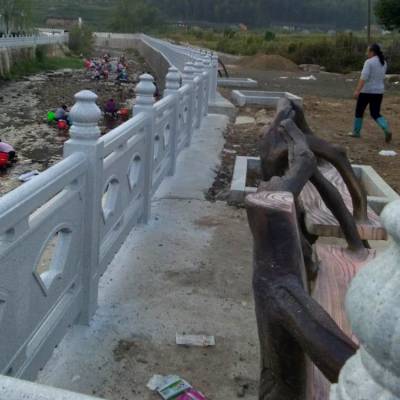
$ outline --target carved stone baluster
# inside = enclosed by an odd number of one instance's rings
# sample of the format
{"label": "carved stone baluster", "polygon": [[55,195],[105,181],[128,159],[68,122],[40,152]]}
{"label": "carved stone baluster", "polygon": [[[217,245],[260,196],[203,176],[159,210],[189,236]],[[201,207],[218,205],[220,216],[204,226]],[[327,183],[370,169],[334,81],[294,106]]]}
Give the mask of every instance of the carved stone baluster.
{"label": "carved stone baluster", "polygon": [[204,104],[203,115],[206,116],[208,115],[209,107],[210,90],[211,80],[212,68],[211,63],[207,55],[206,55],[202,57],[203,62],[204,74],[205,83],[204,86],[204,95],[205,99],[204,100]]}
{"label": "carved stone baluster", "polygon": [[211,57],[212,71],[212,82],[210,90],[210,102],[215,104],[216,100],[218,83],[218,55],[214,53]]}
{"label": "carved stone baluster", "polygon": [[204,97],[204,92],[203,88],[204,82],[204,78],[203,74],[204,68],[202,60],[197,58],[195,61],[194,66],[195,76],[199,78],[200,79],[197,85],[196,86],[197,95],[198,99],[197,109],[195,111],[197,115],[195,128],[198,129],[201,127],[202,118],[203,118]]}
{"label": "carved stone baluster", "polygon": [[346,310],[352,325],[352,329],[360,342],[360,348],[356,355],[348,360],[341,372],[338,385],[332,387],[330,400],[393,400],[400,399],[400,270],[399,264],[400,256],[400,200],[388,205],[381,216],[385,227],[394,240],[388,249],[376,257],[372,262],[362,269],[354,279],[348,292],[346,300]]}
{"label": "carved stone baluster", "polygon": [[183,85],[190,85],[191,89],[191,93],[189,97],[188,116],[188,120],[189,128],[185,142],[186,147],[190,146],[192,135],[193,137],[194,129],[195,110],[196,102],[195,96],[196,94],[196,90],[194,82],[194,72],[193,63],[189,62],[185,64],[183,78],[183,82],[182,80]]}
{"label": "carved stone baluster", "polygon": [[81,316],[81,323],[89,324],[90,320],[94,314],[97,307],[98,287],[98,282],[100,277],[99,266],[100,230],[101,200],[103,193],[103,157],[104,147],[103,142],[99,141],[100,133],[98,122],[101,116],[101,111],[96,103],[97,95],[91,91],[85,90],[75,94],[76,103],[72,108],[70,114],[72,125],[70,132],[71,139],[64,146],[64,155],[67,156],[75,152],[85,153],[87,157],[88,163],[86,187],[86,196],[84,230],[85,243],[83,245],[83,294],[84,298],[83,303],[83,308]]}
{"label": "carved stone baluster", "polygon": [[174,103],[173,112],[174,114],[172,123],[169,130],[170,135],[171,153],[171,160],[170,164],[169,177],[175,174],[177,154],[177,150],[178,138],[180,134],[179,129],[183,128],[179,123],[179,115],[180,101],[179,90],[180,86],[181,76],[177,68],[171,66],[168,73],[166,77],[166,88],[164,92],[165,97],[170,95],[174,97]]}
{"label": "carved stone baluster", "polygon": [[156,89],[153,76],[149,74],[144,74],[140,76],[140,81],[136,87],[136,103],[133,110],[134,115],[142,112],[146,113],[149,117],[146,127],[146,136],[147,138],[145,160],[145,172],[144,201],[145,207],[143,219],[143,222],[148,222],[151,214],[151,202],[153,179],[154,146],[154,106],[155,100],[154,96]]}

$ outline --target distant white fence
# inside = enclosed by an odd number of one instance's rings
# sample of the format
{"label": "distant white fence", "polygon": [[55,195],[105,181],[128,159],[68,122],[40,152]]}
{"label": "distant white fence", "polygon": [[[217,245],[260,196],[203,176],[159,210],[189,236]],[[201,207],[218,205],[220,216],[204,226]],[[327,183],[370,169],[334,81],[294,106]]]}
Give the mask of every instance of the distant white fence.
{"label": "distant white fence", "polygon": [[58,44],[63,44],[68,42],[68,34],[64,33],[58,33],[60,34],[47,35],[43,34],[39,35],[13,36],[6,36],[0,37],[0,48],[13,48],[28,47],[37,45]]}
{"label": "distant white fence", "polygon": [[[186,63],[182,74],[174,67],[170,67],[166,80],[166,88],[163,99],[155,103],[153,76],[146,74],[142,75],[136,89],[137,98],[133,118],[101,138],[98,123],[102,113],[96,104],[97,95],[87,90],[76,94],[76,103],[71,110],[72,126],[70,132],[71,139],[64,145],[64,160],[0,199],[0,373],[13,377],[32,379],[45,364],[71,324],[88,324],[96,310],[99,279],[134,226],[149,221],[151,198],[166,176],[174,175],[178,154],[190,144],[192,136],[208,112],[208,100],[214,72],[209,57],[199,55],[195,63]],[[9,396],[10,381],[0,375],[0,400],[14,398]],[[37,396],[31,394],[30,399],[47,399],[41,387],[37,386]],[[25,383],[21,382],[21,399],[26,387]]]}

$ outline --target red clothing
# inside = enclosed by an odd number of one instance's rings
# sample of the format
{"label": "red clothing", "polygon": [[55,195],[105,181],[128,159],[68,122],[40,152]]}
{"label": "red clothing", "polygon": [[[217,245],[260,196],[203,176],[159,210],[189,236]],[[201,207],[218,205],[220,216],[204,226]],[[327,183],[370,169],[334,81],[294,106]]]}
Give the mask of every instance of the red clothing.
{"label": "red clothing", "polygon": [[8,153],[0,152],[0,168],[4,168],[7,167],[9,160],[9,158]]}

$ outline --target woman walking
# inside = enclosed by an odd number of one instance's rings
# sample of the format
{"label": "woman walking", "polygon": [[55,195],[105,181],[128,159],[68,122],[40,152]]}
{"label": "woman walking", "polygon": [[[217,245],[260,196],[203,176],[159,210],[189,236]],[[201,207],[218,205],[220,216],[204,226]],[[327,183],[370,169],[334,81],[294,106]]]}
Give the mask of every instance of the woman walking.
{"label": "woman walking", "polygon": [[387,68],[387,64],[383,52],[378,44],[369,45],[367,54],[368,59],[365,63],[361,74],[361,78],[357,86],[354,96],[357,100],[356,112],[353,132],[351,136],[360,139],[363,122],[364,112],[369,104],[370,112],[372,117],[383,131],[385,135],[385,140],[387,143],[391,142],[392,137],[387,120],[381,114],[381,106],[385,89],[384,84]]}

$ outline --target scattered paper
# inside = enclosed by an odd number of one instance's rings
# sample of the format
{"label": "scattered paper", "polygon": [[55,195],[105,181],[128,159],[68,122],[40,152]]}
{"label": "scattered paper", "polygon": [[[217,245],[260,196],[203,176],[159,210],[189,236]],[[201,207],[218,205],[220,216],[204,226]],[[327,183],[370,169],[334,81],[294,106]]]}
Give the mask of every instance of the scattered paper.
{"label": "scattered paper", "polygon": [[298,78],[301,80],[309,81],[312,80],[316,81],[318,79],[313,75],[309,75],[311,76],[306,76]]}
{"label": "scattered paper", "polygon": [[149,381],[146,386],[147,386],[148,389],[152,391],[155,391],[164,384],[164,382],[165,378],[161,375],[154,375]]}
{"label": "scattered paper", "polygon": [[255,122],[255,118],[247,116],[239,116],[236,118],[235,125],[241,125],[254,124]]}
{"label": "scattered paper", "polygon": [[205,396],[200,392],[193,389],[189,389],[176,400],[207,400]]}
{"label": "scattered paper", "polygon": [[238,151],[228,149],[224,149],[223,152],[229,154],[236,154],[237,152]]}
{"label": "scattered paper", "polygon": [[184,335],[176,334],[176,344],[179,345],[184,346],[205,347],[211,347],[216,345],[214,336],[196,335]]}
{"label": "scattered paper", "polygon": [[41,173],[37,170],[33,170],[35,171],[28,172],[21,175],[20,175],[18,179],[22,182],[26,182],[30,180],[35,176],[39,175]]}
{"label": "scattered paper", "polygon": [[163,376],[161,375],[154,375],[147,384],[147,388],[154,392],[156,392],[165,400],[170,400],[174,399],[179,400],[207,400],[205,396],[200,392],[196,390],[186,381],[178,376],[174,375]]}
{"label": "scattered paper", "polygon": [[383,150],[379,152],[379,155],[383,156],[387,156],[392,157],[397,155],[397,153],[395,151],[391,150]]}
{"label": "scattered paper", "polygon": [[163,386],[158,388],[157,390],[161,397],[165,400],[169,400],[175,398],[189,389],[191,389],[191,385],[189,383],[177,376],[170,376],[165,378]]}

